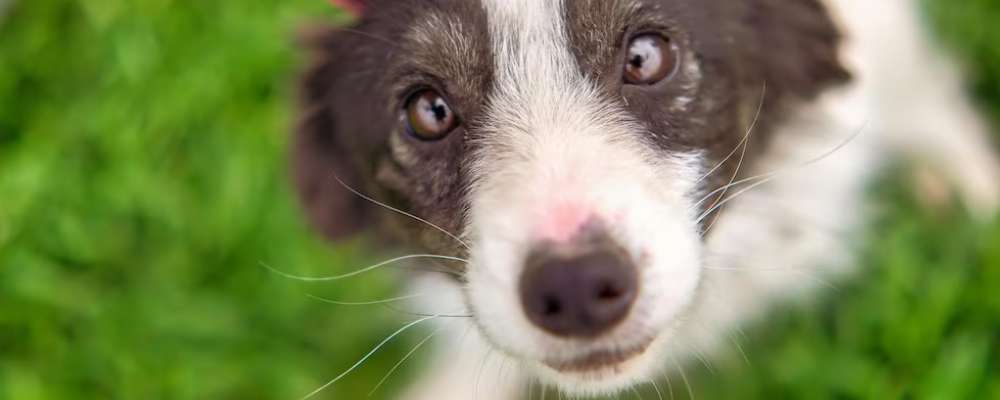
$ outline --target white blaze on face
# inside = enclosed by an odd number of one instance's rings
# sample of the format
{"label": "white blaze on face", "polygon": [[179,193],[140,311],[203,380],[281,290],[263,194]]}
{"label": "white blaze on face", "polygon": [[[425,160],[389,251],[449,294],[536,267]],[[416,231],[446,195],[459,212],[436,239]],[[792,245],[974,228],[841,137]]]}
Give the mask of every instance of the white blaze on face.
{"label": "white blaze on face", "polygon": [[[481,0],[488,14],[496,69],[493,90],[489,95],[483,137],[476,147],[468,236],[473,240],[467,295],[481,330],[499,350],[529,363],[547,360],[572,360],[594,351],[624,349],[661,337],[693,295],[700,267],[700,242],[692,210],[695,181],[699,178],[699,157],[666,153],[643,141],[646,129],[609,96],[599,94],[592,83],[585,79],[569,47],[562,0]],[[601,219],[617,242],[629,252],[640,268],[639,295],[628,318],[613,331],[591,343],[568,342],[547,334],[530,323],[521,307],[518,286],[526,253],[544,241],[568,241],[582,224],[591,219]],[[546,371],[539,372],[572,391],[607,391],[646,377],[653,362],[633,372],[628,367],[607,376],[589,377],[587,387],[570,388],[576,378]]]}

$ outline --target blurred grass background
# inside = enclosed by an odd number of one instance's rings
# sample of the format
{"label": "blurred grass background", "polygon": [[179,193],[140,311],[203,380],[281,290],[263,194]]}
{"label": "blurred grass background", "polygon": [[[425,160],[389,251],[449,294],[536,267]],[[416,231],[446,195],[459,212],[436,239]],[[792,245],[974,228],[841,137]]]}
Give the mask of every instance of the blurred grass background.
{"label": "blurred grass background", "polygon": [[[344,22],[345,18],[320,0],[231,2],[156,0],[18,0],[0,20],[0,399],[297,399],[342,371],[408,318],[381,308],[337,307],[307,299],[307,293],[357,300],[389,297],[399,284],[392,273],[378,273],[334,284],[302,285],[268,273],[259,262],[304,275],[345,271],[377,258],[358,244],[330,248],[304,226],[288,185],[285,149],[292,120],[291,82],[301,62],[291,40],[296,27],[307,21]],[[863,273],[809,305],[788,307],[739,338],[750,365],[735,351],[705,367],[693,364],[688,370],[697,399],[753,398],[1000,399],[1000,224],[976,225],[954,213],[929,212],[912,198],[902,173],[893,173],[873,188],[872,196],[884,209],[864,240]],[[932,21],[948,44],[961,54],[975,77],[972,89],[998,122],[1000,114],[1000,2],[993,0],[925,0]],[[414,332],[393,343],[353,375],[325,391],[322,399],[361,399],[422,334]],[[415,363],[410,363],[373,398],[389,398],[410,379]],[[684,398],[687,392],[674,377],[674,396]]]}

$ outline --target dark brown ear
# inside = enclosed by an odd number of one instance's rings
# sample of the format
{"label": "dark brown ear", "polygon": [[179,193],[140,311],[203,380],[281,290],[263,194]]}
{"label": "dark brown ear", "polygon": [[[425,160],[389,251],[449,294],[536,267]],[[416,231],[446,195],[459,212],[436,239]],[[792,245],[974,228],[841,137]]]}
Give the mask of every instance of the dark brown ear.
{"label": "dark brown ear", "polygon": [[746,22],[757,37],[752,43],[759,46],[746,48],[754,64],[762,68],[758,76],[766,81],[769,89],[776,89],[787,94],[807,98],[813,98],[829,86],[847,82],[851,76],[841,63],[839,56],[842,35],[825,6],[818,0],[753,0],[748,2]]}
{"label": "dark brown ear", "polygon": [[343,186],[359,188],[361,182],[359,168],[345,139],[340,133],[333,107],[335,101],[331,96],[337,90],[338,78],[345,71],[338,71],[332,58],[337,40],[337,31],[327,28],[309,29],[299,36],[301,43],[310,50],[313,64],[301,77],[300,88],[300,119],[294,139],[291,158],[294,177],[300,199],[313,226],[330,239],[340,239],[358,232],[366,225],[368,218],[366,201]]}

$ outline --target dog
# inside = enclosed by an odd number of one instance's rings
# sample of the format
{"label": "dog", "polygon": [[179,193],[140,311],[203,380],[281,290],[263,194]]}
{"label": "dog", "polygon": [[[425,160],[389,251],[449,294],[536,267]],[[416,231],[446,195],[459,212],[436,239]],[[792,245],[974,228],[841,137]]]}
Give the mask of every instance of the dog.
{"label": "dog", "polygon": [[989,219],[1000,201],[1000,168],[985,125],[964,95],[959,68],[924,35],[915,2],[904,0],[396,0],[340,1],[358,17],[352,27],[316,29],[303,39],[314,61],[301,78],[301,120],[293,145],[294,177],[306,214],[318,230],[335,241],[368,229],[389,244],[427,252],[418,263],[440,269],[413,277],[422,322],[436,325],[436,353],[423,378],[402,395],[402,399],[515,399],[531,387],[546,386],[570,397],[612,395],[646,384],[696,355],[719,348],[727,333],[748,320],[760,317],[774,302],[796,298],[817,289],[819,277],[840,277],[852,269],[850,242],[866,222],[865,191],[874,176],[892,160],[908,160],[949,181],[972,213]]}

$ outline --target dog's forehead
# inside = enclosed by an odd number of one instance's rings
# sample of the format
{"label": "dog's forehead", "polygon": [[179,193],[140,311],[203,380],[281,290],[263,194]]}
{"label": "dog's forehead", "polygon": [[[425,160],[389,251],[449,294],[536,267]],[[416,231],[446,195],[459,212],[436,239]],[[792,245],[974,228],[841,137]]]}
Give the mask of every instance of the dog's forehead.
{"label": "dog's forehead", "polygon": [[[634,21],[647,0],[482,0],[468,1],[444,0],[425,4],[409,12],[412,19],[403,36],[403,44],[408,53],[405,68],[415,67],[424,71],[431,71],[459,90],[475,93],[482,92],[494,77],[494,72],[507,73],[514,66],[525,68],[538,66],[523,61],[540,61],[559,57],[561,53],[573,55],[574,60],[562,60],[562,67],[578,69],[586,76],[601,75],[595,70],[603,61],[613,58],[610,52],[617,51],[619,36],[629,23]],[[536,77],[540,74],[566,72],[535,68],[532,72]]]}

